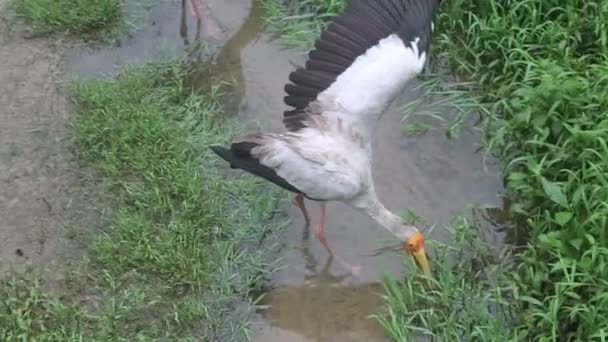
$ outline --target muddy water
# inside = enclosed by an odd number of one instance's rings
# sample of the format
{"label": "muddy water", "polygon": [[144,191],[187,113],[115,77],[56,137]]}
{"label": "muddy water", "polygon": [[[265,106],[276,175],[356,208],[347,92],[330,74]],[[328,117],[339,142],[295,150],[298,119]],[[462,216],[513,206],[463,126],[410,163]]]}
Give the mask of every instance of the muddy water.
{"label": "muddy water", "polygon": [[[77,47],[67,52],[65,56],[65,66],[66,70],[83,78],[96,77],[100,75],[115,73],[120,67],[130,65],[163,60],[196,50],[199,54],[199,59],[215,59],[229,38],[234,36],[249,17],[250,11],[249,4],[236,0],[213,0],[208,9],[201,7],[204,22],[198,23],[195,17],[182,0],[154,0],[158,2],[148,10],[136,5],[142,1],[135,0],[127,0],[126,13],[127,17],[136,17],[141,19],[136,21],[136,29],[125,38],[112,45]],[[205,46],[201,51],[196,44],[201,40],[205,42]],[[209,26],[214,29],[210,33]]]}
{"label": "muddy water", "polygon": [[[328,260],[326,252],[314,237],[303,239],[303,220],[297,208],[286,202],[284,210],[293,220],[282,239],[284,268],[272,276],[272,289],[265,296],[253,340],[258,342],[335,341],[388,341],[378,325],[367,316],[383,309],[381,279],[387,273],[397,277],[403,276],[402,253],[385,247],[395,246],[397,241],[369,218],[341,204],[328,204],[326,223],[328,241],[341,261]],[[458,213],[475,204],[499,206],[498,193],[502,190],[497,168],[490,164],[490,171],[483,171],[482,154],[478,152],[480,137],[469,122],[458,138],[450,140],[440,128],[416,137],[406,137],[403,133],[402,117],[397,108],[415,98],[415,92],[407,91],[384,115],[377,127],[373,172],[378,193],[388,208],[398,213],[408,208],[432,225],[447,223]],[[208,60],[216,60],[216,72],[235,82],[237,91],[228,104],[251,129],[281,130],[283,87],[295,65],[303,65],[305,51],[283,49],[268,33],[261,32],[260,6],[248,0],[214,0],[209,3],[207,19],[214,20],[222,33],[211,36],[202,31],[202,39],[209,43]],[[192,44],[197,24],[190,15],[184,21],[190,29],[188,39],[184,39],[181,0],[175,2],[162,2],[148,13],[146,24],[120,45],[93,49],[74,49],[67,57],[67,68],[84,76],[115,71],[115,66],[151,60],[160,55],[174,55],[182,53]],[[449,242],[451,236],[441,229],[434,229],[426,238]],[[318,206],[308,201],[313,225],[318,221]],[[345,264],[361,268],[357,275],[351,274]],[[445,116],[453,115],[445,110]]]}

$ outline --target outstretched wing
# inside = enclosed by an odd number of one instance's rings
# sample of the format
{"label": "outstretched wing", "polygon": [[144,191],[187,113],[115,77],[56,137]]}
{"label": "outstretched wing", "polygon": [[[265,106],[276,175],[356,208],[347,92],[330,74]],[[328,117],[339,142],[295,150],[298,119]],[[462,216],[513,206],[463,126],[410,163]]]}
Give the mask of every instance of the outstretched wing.
{"label": "outstretched wing", "polygon": [[321,34],[309,56],[304,68],[299,68],[289,75],[290,83],[286,84],[285,89],[287,95],[284,99],[285,104],[294,108],[284,112],[283,123],[289,131],[297,131],[306,126],[309,115],[321,115],[325,112],[334,112],[355,123],[378,116],[403,88],[406,83],[422,71],[425,63],[432,30],[432,21],[438,6],[438,0],[353,0],[345,12],[335,18]]}

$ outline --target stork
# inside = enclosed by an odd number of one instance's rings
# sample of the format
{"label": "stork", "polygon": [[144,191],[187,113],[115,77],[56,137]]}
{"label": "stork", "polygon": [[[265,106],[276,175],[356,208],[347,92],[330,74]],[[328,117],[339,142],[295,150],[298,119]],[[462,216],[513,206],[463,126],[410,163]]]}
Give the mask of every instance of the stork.
{"label": "stork", "polygon": [[331,252],[325,234],[326,201],[338,201],[365,213],[403,242],[404,252],[412,255],[424,274],[430,274],[422,233],[418,229],[387,209],[377,196],[374,186],[371,167],[373,130],[375,123],[408,82],[422,72],[427,58],[438,0],[353,0],[344,12],[331,21],[315,43],[315,48],[310,51],[305,66],[290,73],[284,103],[292,108],[283,113],[284,132],[251,134],[234,141],[229,148],[215,145],[210,148],[234,168],[238,168],[265,179],[295,194],[295,201],[308,221],[304,198],[320,203],[320,219],[316,229],[317,239]]}

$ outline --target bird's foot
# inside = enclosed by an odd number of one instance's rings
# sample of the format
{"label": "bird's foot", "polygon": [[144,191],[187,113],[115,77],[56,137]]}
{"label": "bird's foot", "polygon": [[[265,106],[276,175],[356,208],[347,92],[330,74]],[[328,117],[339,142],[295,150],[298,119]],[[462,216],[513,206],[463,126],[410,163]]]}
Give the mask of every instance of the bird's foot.
{"label": "bird's foot", "polygon": [[190,0],[188,3],[189,14],[192,16],[196,17],[199,21],[201,18],[199,7],[199,0]]}
{"label": "bird's foot", "polygon": [[363,268],[363,266],[359,265],[349,265],[349,267],[347,267],[352,276],[357,277],[358,277],[362,274]]}
{"label": "bird's foot", "polygon": [[217,40],[221,40],[223,36],[223,32],[221,28],[217,22],[216,23],[215,19],[210,16],[206,16],[205,20],[203,20],[203,27],[202,29],[204,34],[207,38],[211,38]]}
{"label": "bird's foot", "polygon": [[[363,267],[360,265],[352,265],[345,261],[347,260],[335,255],[329,255],[321,273],[324,274],[329,274],[329,269],[333,262],[337,262],[336,271],[340,271],[340,276],[336,277],[341,281],[351,276],[356,277],[354,278],[359,278],[362,273]],[[343,271],[346,270],[346,272]]]}
{"label": "bird's foot", "polygon": [[292,203],[300,208],[301,211],[305,221],[304,231],[304,235],[307,240],[309,233],[309,231],[310,221],[304,201],[304,196],[301,194],[296,194],[292,199]]}
{"label": "bird's foot", "polygon": [[335,260],[339,263],[340,267],[346,269],[348,275],[349,275],[353,276],[357,278],[361,275],[363,270],[363,266],[361,265],[353,265],[349,263],[345,260],[340,257],[338,257],[334,255]]}

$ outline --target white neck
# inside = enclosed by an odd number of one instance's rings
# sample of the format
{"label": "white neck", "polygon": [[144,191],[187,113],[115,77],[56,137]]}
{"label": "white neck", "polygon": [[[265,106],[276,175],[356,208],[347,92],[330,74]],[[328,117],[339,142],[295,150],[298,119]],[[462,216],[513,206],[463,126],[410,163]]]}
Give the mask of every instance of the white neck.
{"label": "white neck", "polygon": [[405,241],[411,237],[414,233],[418,231],[414,226],[407,225],[402,218],[388,210],[380,201],[373,190],[371,190],[356,200],[349,203],[354,207],[363,211],[372,218],[379,224],[391,232],[402,241]]}

